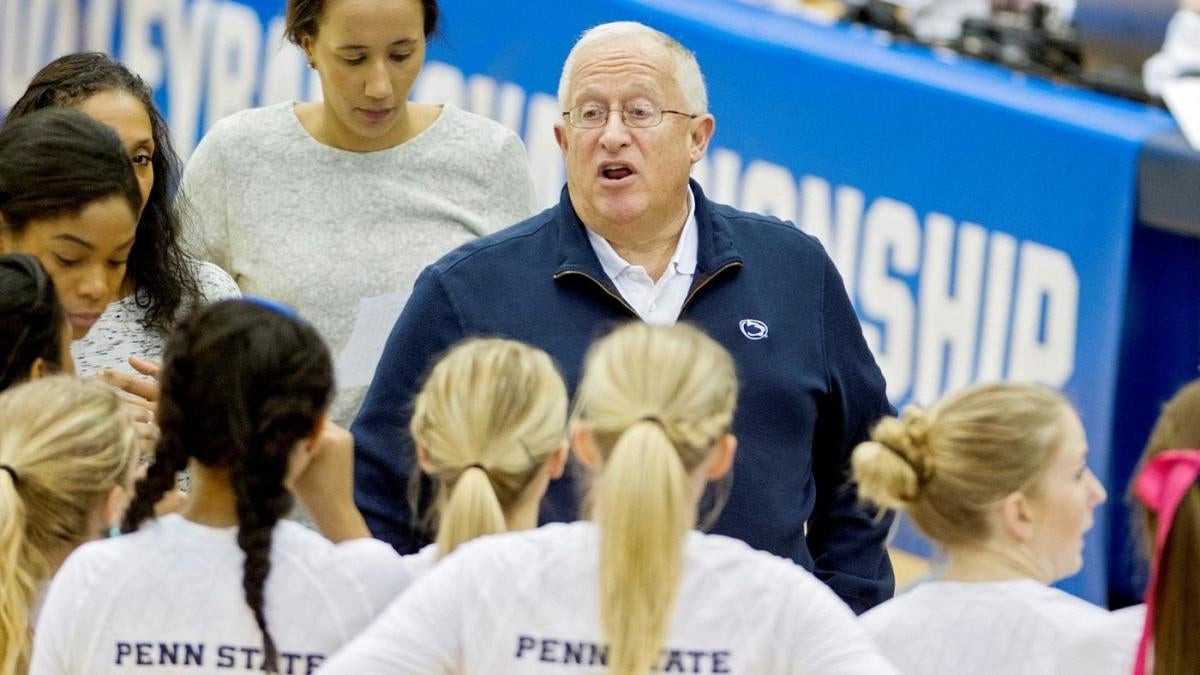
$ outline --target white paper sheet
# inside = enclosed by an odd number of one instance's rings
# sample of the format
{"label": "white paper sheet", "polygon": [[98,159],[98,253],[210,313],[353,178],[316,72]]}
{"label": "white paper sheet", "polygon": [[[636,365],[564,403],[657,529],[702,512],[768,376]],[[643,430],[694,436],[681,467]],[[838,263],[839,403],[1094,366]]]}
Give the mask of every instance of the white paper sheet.
{"label": "white paper sheet", "polygon": [[336,373],[338,389],[346,389],[365,386],[370,384],[389,335],[409,296],[408,291],[388,294],[360,299],[356,321],[346,345],[338,359]]}
{"label": "white paper sheet", "polygon": [[1170,80],[1164,83],[1162,89],[1162,97],[1168,108],[1174,117],[1184,135],[1194,149],[1200,150],[1200,77],[1187,77]]}

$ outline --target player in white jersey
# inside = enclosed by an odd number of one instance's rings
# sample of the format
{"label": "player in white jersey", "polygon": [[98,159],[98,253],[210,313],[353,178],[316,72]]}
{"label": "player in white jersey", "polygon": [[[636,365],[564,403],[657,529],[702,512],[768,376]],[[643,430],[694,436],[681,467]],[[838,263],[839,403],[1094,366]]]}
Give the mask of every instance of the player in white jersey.
{"label": "player in white jersey", "polygon": [[594,345],[587,358],[573,414],[572,439],[578,461],[591,475],[592,522],[548,525],[537,530],[486,537],[463,545],[393,604],[377,622],[326,664],[323,674],[408,673],[573,673],[639,675],[648,671],[770,675],[778,673],[895,673],[874,649],[850,611],[822,582],[792,562],[753,550],[740,541],[693,531],[706,484],[727,477],[737,444],[730,430],[738,386],[731,357],[718,343],[687,324],[667,327],[635,323],[620,328]]}
{"label": "player in white jersey", "polygon": [[[33,619],[40,594],[65,557],[82,542],[103,536],[109,528],[118,524],[132,490],[137,454],[136,431],[118,396],[99,382],[81,382],[63,374],[15,385],[0,394],[0,675],[22,675],[27,672]],[[64,325],[61,307],[54,301],[54,322]],[[44,345],[53,352],[61,345]],[[63,351],[68,364],[69,352]]]}
{"label": "player in white jersey", "polygon": [[437,541],[402,560],[414,580],[463,543],[485,535],[536,528],[538,521],[538,507],[550,481],[562,475],[566,459],[566,423],[568,400],[565,384],[548,353],[510,339],[468,339],[455,346],[435,365],[414,400],[410,428],[421,470],[432,480],[436,494],[431,515],[437,518]]}
{"label": "player in white jersey", "polygon": [[1144,450],[1141,467],[1130,489],[1140,516],[1145,549],[1153,556],[1145,604],[1115,612],[1104,626],[1073,645],[1079,673],[1090,675],[1141,675],[1152,672],[1161,675],[1195,672],[1200,660],[1200,642],[1195,639],[1196,613],[1200,607],[1200,589],[1193,578],[1200,567],[1200,465],[1200,380],[1192,380],[1165,404]]}
{"label": "player in white jersey", "polygon": [[1079,418],[1063,396],[1047,388],[1022,384],[978,385],[943,399],[927,411],[911,407],[899,418],[885,417],[872,432],[872,440],[859,445],[852,456],[853,473],[862,496],[881,506],[900,509],[944,552],[948,563],[940,579],[924,583],[862,615],[862,621],[887,658],[908,674],[1060,675],[1068,666],[1062,647],[1071,634],[1106,618],[1106,611],[1048,585],[1076,573],[1082,566],[1083,535],[1092,526],[1092,512],[1105,498],[1105,492],[1086,464],[1087,444]]}
{"label": "player in white jersey", "polygon": [[[288,674],[313,673],[325,658],[368,624],[408,583],[398,556],[388,545],[372,539],[352,499],[352,438],[325,417],[334,386],[330,354],[314,329],[288,309],[264,300],[230,300],[207,306],[182,320],[166,345],[159,413],[161,433],[156,460],[138,486],[125,520],[126,535],[81,547],[66,561],[51,586],[37,628],[31,672],[37,674],[278,672]],[[186,464],[193,481],[189,501],[182,514],[153,518],[153,507]],[[280,520],[291,509],[293,491],[303,500],[327,539],[293,522]]]}

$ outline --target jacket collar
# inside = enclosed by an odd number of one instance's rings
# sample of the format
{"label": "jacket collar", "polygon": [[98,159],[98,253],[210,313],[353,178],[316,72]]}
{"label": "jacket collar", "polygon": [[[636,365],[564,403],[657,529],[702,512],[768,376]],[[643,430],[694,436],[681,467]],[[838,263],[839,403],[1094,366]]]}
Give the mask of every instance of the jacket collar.
{"label": "jacket collar", "polygon": [[[729,226],[724,219],[714,217],[710,204],[696,180],[689,180],[693,195],[698,239],[696,267],[696,279],[704,277],[733,262],[741,263],[741,258],[734,245]],[[554,273],[555,277],[567,272],[583,273],[598,281],[607,281],[607,276],[588,239],[586,229],[572,205],[568,191],[564,185],[558,207],[557,221],[560,258],[559,264]]]}

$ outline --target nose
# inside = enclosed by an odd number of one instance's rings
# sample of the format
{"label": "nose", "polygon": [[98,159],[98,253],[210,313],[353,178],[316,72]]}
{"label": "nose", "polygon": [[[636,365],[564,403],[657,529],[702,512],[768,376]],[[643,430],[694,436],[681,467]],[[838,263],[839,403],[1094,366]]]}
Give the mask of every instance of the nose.
{"label": "nose", "polygon": [[622,110],[615,109],[608,112],[605,124],[602,128],[600,143],[603,148],[610,152],[615,152],[630,143],[630,130],[625,123]]}
{"label": "nose", "polygon": [[385,60],[379,59],[370,64],[367,71],[364,89],[364,94],[371,99],[381,100],[390,98],[393,91],[390,75]]}
{"label": "nose", "polygon": [[1105,502],[1107,499],[1107,492],[1102,484],[1089,469],[1089,475],[1092,486],[1093,505],[1098,505]]}
{"label": "nose", "polygon": [[97,303],[107,298],[109,294],[108,279],[104,269],[99,265],[92,265],[83,271],[78,281],[75,285],[75,292],[80,298]]}

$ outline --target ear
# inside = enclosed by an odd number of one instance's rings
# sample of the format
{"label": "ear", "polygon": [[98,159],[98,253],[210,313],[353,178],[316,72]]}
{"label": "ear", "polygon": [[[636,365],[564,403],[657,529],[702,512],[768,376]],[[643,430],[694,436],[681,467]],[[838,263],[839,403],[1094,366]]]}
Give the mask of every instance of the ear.
{"label": "ear", "polygon": [[54,371],[45,359],[38,357],[36,357],[31,367],[29,377],[30,380],[36,380],[51,375]]}
{"label": "ear", "polygon": [[571,443],[577,458],[581,464],[591,471],[598,470],[602,466],[594,436],[585,423],[577,422],[571,432]]}
{"label": "ear", "polygon": [[548,459],[545,464],[545,470],[549,478],[553,480],[560,478],[564,472],[568,455],[568,442],[565,439],[555,451]]}
{"label": "ear", "polygon": [[323,415],[316,421],[310,434],[305,438],[297,442],[293,448],[290,456],[284,483],[289,490],[293,489],[295,481],[305,470],[321,447],[319,441],[328,421],[328,417]]}
{"label": "ear", "polygon": [[1033,506],[1027,496],[1020,492],[1014,492],[1005,497],[1000,503],[998,507],[1002,530],[1015,541],[1023,543],[1032,540],[1034,533],[1034,524],[1035,516]]}
{"label": "ear", "polygon": [[569,146],[567,136],[567,131],[564,123],[560,120],[554,124],[554,133],[556,142],[560,148],[564,158],[566,158]]}
{"label": "ear", "polygon": [[13,234],[5,224],[2,216],[0,216],[0,254],[10,254],[15,252],[15,238]]}
{"label": "ear", "polygon": [[309,67],[315,69],[315,63],[312,52],[313,48],[313,41],[310,35],[305,34],[300,37],[300,46],[304,53]]}
{"label": "ear", "polygon": [[432,475],[435,471],[435,469],[430,458],[428,451],[425,447],[418,445],[417,448],[417,453],[418,465],[422,472]]}
{"label": "ear", "polygon": [[97,516],[105,529],[119,526],[126,510],[133,496],[122,486],[118,485],[110,489],[101,500],[97,507]]}
{"label": "ear", "polygon": [[737,439],[732,433],[725,433],[716,443],[706,473],[706,478],[710,481],[716,481],[727,475],[732,468],[737,448]]}
{"label": "ear", "polygon": [[708,146],[715,132],[715,117],[707,113],[691,121],[689,138],[690,142],[689,154],[692,164],[696,163],[706,154]]}

